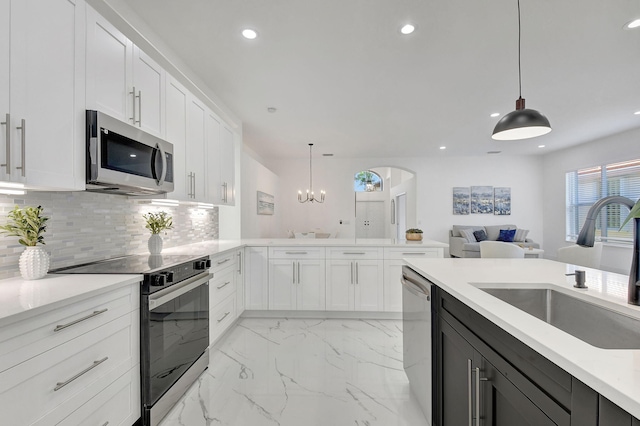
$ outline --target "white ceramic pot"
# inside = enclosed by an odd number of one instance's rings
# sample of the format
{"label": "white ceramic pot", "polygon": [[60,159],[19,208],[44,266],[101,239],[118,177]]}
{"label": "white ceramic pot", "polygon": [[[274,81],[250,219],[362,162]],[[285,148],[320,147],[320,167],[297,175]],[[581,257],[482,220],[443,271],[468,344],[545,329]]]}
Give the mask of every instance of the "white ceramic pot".
{"label": "white ceramic pot", "polygon": [[148,241],[148,247],[150,254],[155,255],[157,255],[161,253],[163,248],[163,241],[160,235],[158,234],[152,234]]}
{"label": "white ceramic pot", "polygon": [[42,278],[48,273],[50,261],[48,253],[40,246],[28,246],[19,258],[19,267],[22,277],[26,280],[33,280]]}

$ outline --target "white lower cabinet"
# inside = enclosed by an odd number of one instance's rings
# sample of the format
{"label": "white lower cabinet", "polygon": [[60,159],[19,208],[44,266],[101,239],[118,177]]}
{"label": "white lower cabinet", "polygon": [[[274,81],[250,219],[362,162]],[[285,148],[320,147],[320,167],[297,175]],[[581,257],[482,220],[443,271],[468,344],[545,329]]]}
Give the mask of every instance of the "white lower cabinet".
{"label": "white lower cabinet", "polygon": [[215,343],[218,338],[231,326],[237,317],[236,302],[236,290],[237,256],[235,251],[229,251],[211,258],[212,265],[210,270],[213,274],[213,278],[210,282],[209,289],[210,323],[210,344]]}
{"label": "white lower cabinet", "polygon": [[243,269],[245,277],[244,281],[245,283],[244,289],[245,293],[245,310],[268,310],[268,290],[269,268],[268,247],[247,247],[244,251],[244,267]]}
{"label": "white lower cabinet", "polygon": [[333,259],[327,263],[327,310],[348,311],[381,311],[383,304],[383,264],[381,260],[355,260]]}
{"label": "white lower cabinet", "polygon": [[219,303],[215,306],[211,308],[210,315],[210,344],[215,343],[218,338],[231,326],[236,318],[236,307],[235,294],[232,294],[224,300]]}
{"label": "white lower cabinet", "polygon": [[293,259],[270,259],[269,264],[269,310],[325,310],[325,259]]}
{"label": "white lower cabinet", "polygon": [[236,291],[236,317],[239,317],[244,312],[245,308],[245,292],[244,288],[245,284],[244,275],[244,249],[240,249],[236,251]]}
{"label": "white lower cabinet", "polygon": [[[40,425],[65,424],[91,424],[83,422],[86,412],[95,423],[101,425],[114,419],[112,424],[132,424],[140,417],[139,314],[139,285],[118,289],[84,301],[69,304],[0,329],[0,339],[12,347],[4,371],[0,372],[0,411],[3,425]],[[112,408],[102,416],[93,413],[96,407],[108,402]],[[14,337],[8,336],[11,328],[18,330],[20,334]]]}

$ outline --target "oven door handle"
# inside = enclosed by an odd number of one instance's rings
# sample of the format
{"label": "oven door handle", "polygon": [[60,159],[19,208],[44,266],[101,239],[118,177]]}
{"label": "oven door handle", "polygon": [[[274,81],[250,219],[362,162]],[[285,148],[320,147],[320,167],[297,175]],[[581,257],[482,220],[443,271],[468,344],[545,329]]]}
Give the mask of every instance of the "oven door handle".
{"label": "oven door handle", "polygon": [[201,285],[206,283],[213,278],[213,274],[206,272],[179,283],[150,295],[148,303],[150,311],[161,305],[186,293],[196,288]]}

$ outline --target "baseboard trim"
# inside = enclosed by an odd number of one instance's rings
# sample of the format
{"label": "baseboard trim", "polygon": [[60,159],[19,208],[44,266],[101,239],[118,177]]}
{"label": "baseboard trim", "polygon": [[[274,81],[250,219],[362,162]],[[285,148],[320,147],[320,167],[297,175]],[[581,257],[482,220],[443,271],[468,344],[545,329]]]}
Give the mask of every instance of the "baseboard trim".
{"label": "baseboard trim", "polygon": [[302,318],[325,319],[402,319],[402,312],[363,312],[341,311],[299,311],[267,310],[245,310],[240,317],[245,318]]}

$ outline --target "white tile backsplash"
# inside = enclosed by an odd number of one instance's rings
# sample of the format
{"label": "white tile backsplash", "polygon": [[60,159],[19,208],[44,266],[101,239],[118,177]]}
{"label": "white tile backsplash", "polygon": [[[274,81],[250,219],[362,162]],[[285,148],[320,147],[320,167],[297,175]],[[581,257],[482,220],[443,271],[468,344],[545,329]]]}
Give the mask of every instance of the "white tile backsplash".
{"label": "white tile backsplash", "polygon": [[[145,227],[145,222],[142,215],[148,212],[166,211],[172,215],[174,228],[161,234],[164,242],[164,249],[190,243],[218,239],[219,234],[218,221],[218,208],[210,209],[199,209],[194,206],[158,207],[139,200],[123,196],[83,192],[30,192],[23,196],[8,196],[0,195],[0,223],[5,224],[7,220],[6,214],[16,206],[43,206],[45,216],[49,216],[44,248],[50,255],[52,269],[129,254],[147,253],[147,243],[150,233]],[[16,237],[0,235],[0,279],[19,276],[18,259],[23,250]]]}

